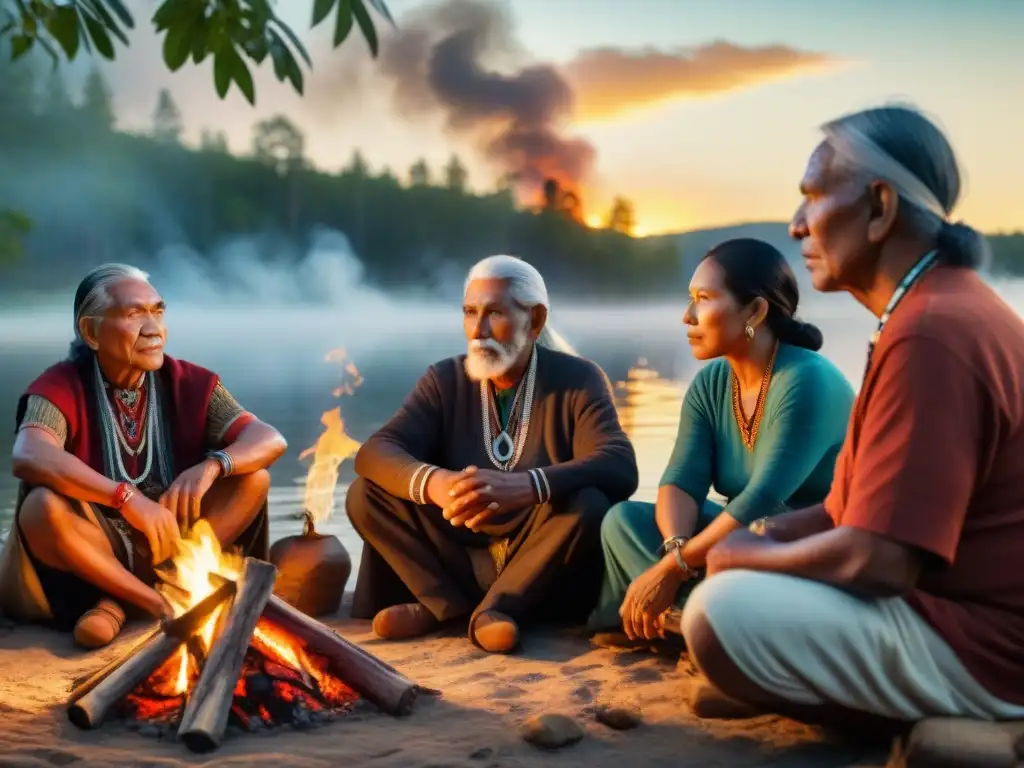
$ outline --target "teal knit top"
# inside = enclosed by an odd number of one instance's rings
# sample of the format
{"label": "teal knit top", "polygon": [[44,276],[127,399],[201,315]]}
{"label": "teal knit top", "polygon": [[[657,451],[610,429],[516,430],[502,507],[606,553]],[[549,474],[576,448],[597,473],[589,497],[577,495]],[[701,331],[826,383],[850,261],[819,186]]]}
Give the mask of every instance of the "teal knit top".
{"label": "teal knit top", "polygon": [[684,396],[675,446],[660,484],[678,487],[701,505],[712,487],[729,501],[724,510],[744,526],[761,517],[821,503],[829,491],[836,458],[845,436],[854,397],[853,389],[841,372],[821,354],[801,348],[780,343],[753,451],[746,449],[733,410],[731,368],[725,359],[715,359],[698,373]]}

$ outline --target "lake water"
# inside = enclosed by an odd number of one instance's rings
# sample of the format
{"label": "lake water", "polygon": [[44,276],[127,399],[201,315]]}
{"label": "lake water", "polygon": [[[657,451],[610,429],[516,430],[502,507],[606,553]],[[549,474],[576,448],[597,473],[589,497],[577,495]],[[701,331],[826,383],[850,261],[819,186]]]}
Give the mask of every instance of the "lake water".
{"label": "lake water", "polygon": [[[430,363],[465,350],[459,307],[359,292],[333,309],[272,306],[234,299],[224,304],[170,303],[168,353],[214,369],[244,406],[277,427],[290,443],[287,453],[272,469],[272,538],[298,533],[308,461],[299,454],[316,443],[324,428],[320,420],[323,412],[340,407],[348,435],[363,441],[388,418]],[[620,417],[638,452],[641,482],[637,497],[652,501],[674,438],[682,392],[699,365],[690,355],[681,323],[682,305],[624,306],[556,303],[552,321],[580,352],[602,366],[615,385]],[[8,423],[0,432],[0,530],[7,532],[17,484],[9,470],[15,403],[21,391],[37,374],[64,355],[70,335],[70,296],[64,306],[29,306],[0,312],[0,409]],[[846,297],[812,295],[805,302],[803,317],[820,325],[826,339],[823,351],[856,386],[863,372],[867,338],[875,325],[872,317]],[[344,491],[352,477],[351,460],[341,465],[333,515],[319,529],[339,536],[356,560],[361,547],[344,514]],[[353,394],[334,395],[345,379],[340,363],[327,359],[340,348],[358,369],[363,381]],[[1024,309],[1024,288],[1004,284],[999,290],[1019,310]]]}

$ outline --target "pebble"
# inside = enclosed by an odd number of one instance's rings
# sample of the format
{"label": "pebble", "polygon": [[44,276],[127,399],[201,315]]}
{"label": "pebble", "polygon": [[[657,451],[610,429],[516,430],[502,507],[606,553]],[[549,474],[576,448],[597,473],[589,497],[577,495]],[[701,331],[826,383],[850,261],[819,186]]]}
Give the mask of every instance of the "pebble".
{"label": "pebble", "polygon": [[641,713],[638,709],[629,707],[600,707],[596,713],[596,719],[606,726],[615,730],[629,730],[635,728],[640,725],[642,721],[642,717]]}
{"label": "pebble", "polygon": [[584,730],[572,719],[566,716],[557,714],[543,714],[528,718],[521,727],[520,734],[526,742],[543,749],[556,749],[576,743],[584,737]]}

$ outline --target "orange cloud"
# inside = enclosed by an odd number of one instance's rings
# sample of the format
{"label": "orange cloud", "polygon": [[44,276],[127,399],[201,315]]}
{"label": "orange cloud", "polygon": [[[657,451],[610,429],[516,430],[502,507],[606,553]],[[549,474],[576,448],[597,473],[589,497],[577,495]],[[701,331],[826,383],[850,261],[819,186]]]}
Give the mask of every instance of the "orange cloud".
{"label": "orange cloud", "polygon": [[782,45],[746,47],[723,41],[715,41],[701,46],[673,51],[650,49],[626,50],[610,47],[585,50],[561,69],[573,90],[575,98],[575,117],[581,121],[611,117],[667,101],[706,96],[755,86],[762,83],[784,79],[836,66],[840,61],[824,53],[803,51]]}

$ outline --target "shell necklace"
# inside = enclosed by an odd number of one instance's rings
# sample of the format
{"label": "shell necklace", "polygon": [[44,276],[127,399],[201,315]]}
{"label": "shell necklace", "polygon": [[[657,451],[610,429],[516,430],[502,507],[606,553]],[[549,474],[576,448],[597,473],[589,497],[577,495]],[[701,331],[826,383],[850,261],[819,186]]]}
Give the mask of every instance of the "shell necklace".
{"label": "shell necklace", "polygon": [[739,383],[735,373],[732,374],[732,396],[734,416],[740,431],[743,442],[748,451],[753,451],[757,436],[767,394],[778,349],[777,341],[762,377],[760,389],[751,419],[747,422],[743,413]]}
{"label": "shell necklace", "polygon": [[491,463],[501,471],[510,471],[518,463],[524,449],[529,427],[534,396],[537,361],[536,346],[532,352],[526,375],[521,380],[516,392],[510,411],[507,425],[503,430],[490,383],[487,379],[480,382],[482,424],[484,448]]}

